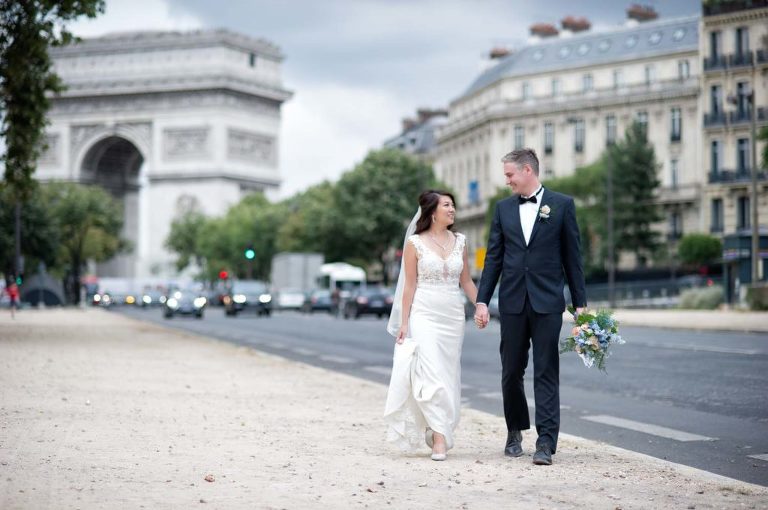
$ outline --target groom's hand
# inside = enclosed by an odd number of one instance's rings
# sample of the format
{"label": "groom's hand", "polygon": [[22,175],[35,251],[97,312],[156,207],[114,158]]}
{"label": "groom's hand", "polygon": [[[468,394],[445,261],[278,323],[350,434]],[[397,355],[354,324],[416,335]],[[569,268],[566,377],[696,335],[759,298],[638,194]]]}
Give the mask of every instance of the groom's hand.
{"label": "groom's hand", "polygon": [[475,323],[480,330],[486,327],[489,321],[490,317],[488,309],[486,305],[482,303],[476,304],[476,308],[474,316]]}
{"label": "groom's hand", "polygon": [[585,309],[586,311],[586,307],[577,307],[575,310],[575,317],[578,317]]}

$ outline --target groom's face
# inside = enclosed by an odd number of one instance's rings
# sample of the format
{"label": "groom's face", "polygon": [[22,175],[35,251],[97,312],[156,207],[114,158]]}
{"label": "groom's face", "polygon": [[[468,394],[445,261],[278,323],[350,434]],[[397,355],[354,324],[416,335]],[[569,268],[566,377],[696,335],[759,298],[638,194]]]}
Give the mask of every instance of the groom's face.
{"label": "groom's face", "polygon": [[514,193],[520,193],[521,189],[525,189],[528,183],[528,174],[531,172],[526,172],[526,168],[518,166],[516,163],[506,162],[503,167],[506,184],[511,188]]}

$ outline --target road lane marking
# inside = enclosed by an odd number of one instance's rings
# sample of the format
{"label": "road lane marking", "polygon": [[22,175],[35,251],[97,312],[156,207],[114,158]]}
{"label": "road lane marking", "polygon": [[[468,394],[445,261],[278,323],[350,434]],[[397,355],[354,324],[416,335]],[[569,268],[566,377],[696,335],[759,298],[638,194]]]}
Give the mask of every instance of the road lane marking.
{"label": "road lane marking", "polygon": [[749,455],[748,457],[763,461],[768,462],[768,454],[761,454],[757,455]]}
{"label": "road lane marking", "polygon": [[[534,408],[535,410],[535,400],[530,398],[526,398],[527,402],[527,406],[530,408]],[[567,410],[571,409],[571,406],[561,404],[560,407],[561,410]]]}
{"label": "road lane marking", "polygon": [[649,347],[670,349],[674,350],[699,351],[727,354],[732,354],[751,355],[762,354],[759,350],[724,347],[709,346],[690,344],[675,345],[658,342],[654,342],[634,341],[633,345],[641,345]]}
{"label": "road lane marking", "polygon": [[632,430],[648,434],[683,442],[698,441],[714,441],[718,438],[703,436],[660,426],[625,419],[606,415],[596,415],[594,416],[583,416],[582,418],[586,420],[613,426]]}
{"label": "road lane marking", "polygon": [[309,349],[307,349],[299,347],[295,347],[290,349],[293,352],[300,355],[307,356],[314,356],[318,353]]}
{"label": "road lane marking", "polygon": [[494,400],[498,400],[503,398],[503,394],[500,392],[486,392],[482,393],[479,393],[478,396],[484,398],[486,398]]}
{"label": "road lane marking", "polygon": [[324,361],[343,364],[350,364],[356,362],[353,359],[341,356],[329,355],[322,355],[318,357]]}
{"label": "road lane marking", "polygon": [[364,370],[388,376],[392,375],[391,374],[391,367],[383,366],[365,366]]}

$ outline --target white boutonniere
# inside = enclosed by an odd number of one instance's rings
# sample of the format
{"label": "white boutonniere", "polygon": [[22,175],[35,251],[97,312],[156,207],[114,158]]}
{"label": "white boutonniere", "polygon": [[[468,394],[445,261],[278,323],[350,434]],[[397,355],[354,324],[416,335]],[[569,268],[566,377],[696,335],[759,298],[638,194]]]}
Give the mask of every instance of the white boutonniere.
{"label": "white boutonniere", "polygon": [[552,212],[550,207],[549,206],[545,204],[546,205],[542,205],[539,211],[539,218],[542,220],[547,220],[550,218],[551,212]]}

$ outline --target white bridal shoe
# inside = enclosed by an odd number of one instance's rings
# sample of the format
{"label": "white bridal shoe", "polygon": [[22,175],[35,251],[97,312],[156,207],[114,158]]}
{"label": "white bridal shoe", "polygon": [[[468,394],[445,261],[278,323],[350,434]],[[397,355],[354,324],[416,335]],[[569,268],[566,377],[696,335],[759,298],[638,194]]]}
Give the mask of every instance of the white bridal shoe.
{"label": "white bridal shoe", "polygon": [[446,454],[444,453],[432,453],[431,458],[434,461],[442,461],[446,460]]}

